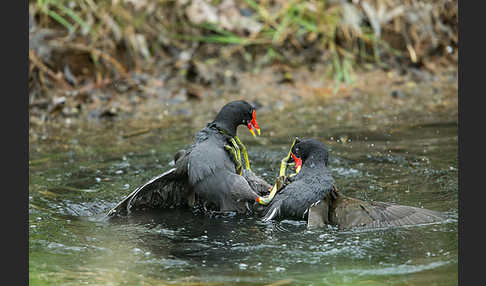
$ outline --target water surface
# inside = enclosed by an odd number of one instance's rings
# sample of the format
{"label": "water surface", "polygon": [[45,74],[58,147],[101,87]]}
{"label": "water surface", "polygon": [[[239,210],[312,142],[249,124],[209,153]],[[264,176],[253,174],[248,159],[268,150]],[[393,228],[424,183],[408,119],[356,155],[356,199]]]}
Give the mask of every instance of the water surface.
{"label": "water surface", "polygon": [[131,121],[126,119],[101,124],[97,122],[76,123],[67,128],[54,129],[30,145],[29,224],[29,273],[31,285],[348,285],[457,285],[458,271],[458,239],[457,206],[458,201],[457,118],[441,115],[419,118],[413,114],[383,117],[372,111],[360,119],[341,120],[341,111],[316,102],[300,102],[297,109],[275,112],[263,106],[258,116],[263,133],[261,138],[251,138],[244,127],[239,128],[240,137],[247,145],[253,170],[271,183],[278,172],[280,158],[285,156],[293,136],[317,138],[329,146],[331,169],[341,192],[361,199],[392,202],[447,212],[450,219],[444,223],[367,231],[339,231],[333,228],[307,229],[305,222],[289,221],[263,223],[257,218],[232,215],[205,216],[185,210],[164,210],[109,222],[101,219],[102,215],[140,184],[170,168],[173,153],[191,143],[193,135],[211,119],[212,114],[195,117],[180,115],[179,120],[139,122],[137,126],[150,126],[149,132],[128,136],[135,131]]}

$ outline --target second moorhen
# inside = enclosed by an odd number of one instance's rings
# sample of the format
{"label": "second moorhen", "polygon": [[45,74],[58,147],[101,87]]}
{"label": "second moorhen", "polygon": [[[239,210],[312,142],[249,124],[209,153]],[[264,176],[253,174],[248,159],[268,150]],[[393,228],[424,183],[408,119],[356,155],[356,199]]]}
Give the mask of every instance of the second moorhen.
{"label": "second moorhen", "polygon": [[263,217],[264,221],[279,219],[307,220],[309,227],[317,227],[327,225],[334,225],[340,229],[361,228],[378,228],[385,227],[422,224],[443,221],[445,217],[444,213],[426,209],[383,202],[369,202],[345,196],[339,192],[335,186],[334,180],[328,168],[328,151],[324,144],[314,139],[295,139],[290,153],[294,159],[297,168],[297,173],[285,178],[285,182],[280,184],[279,190],[275,189],[269,197],[260,197],[256,200],[262,204],[268,204]]}

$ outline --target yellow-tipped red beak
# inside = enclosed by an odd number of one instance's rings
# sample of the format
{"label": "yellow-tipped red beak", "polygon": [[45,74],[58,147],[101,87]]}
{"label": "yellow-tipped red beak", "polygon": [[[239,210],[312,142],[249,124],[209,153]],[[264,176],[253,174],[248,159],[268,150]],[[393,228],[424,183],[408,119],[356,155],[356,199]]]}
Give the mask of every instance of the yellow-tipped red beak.
{"label": "yellow-tipped red beak", "polygon": [[252,119],[247,125],[248,128],[251,134],[255,137],[256,137],[255,133],[253,129],[255,129],[256,130],[258,135],[262,134],[261,133],[258,123],[256,121],[256,116],[255,118],[256,113],[255,110],[253,110]]}
{"label": "yellow-tipped red beak", "polygon": [[297,173],[300,171],[300,170],[302,166],[302,160],[294,155],[292,152],[291,155],[292,156],[295,163],[296,174]]}
{"label": "yellow-tipped red beak", "polygon": [[254,137],[256,137],[255,132],[254,132],[252,127],[250,123],[247,125],[250,132]]}

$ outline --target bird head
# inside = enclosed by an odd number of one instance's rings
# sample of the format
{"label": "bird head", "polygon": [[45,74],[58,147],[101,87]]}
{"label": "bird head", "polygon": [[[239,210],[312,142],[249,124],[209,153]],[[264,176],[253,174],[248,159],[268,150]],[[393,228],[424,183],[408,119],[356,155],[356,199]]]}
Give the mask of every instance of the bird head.
{"label": "bird head", "polygon": [[251,104],[246,101],[242,100],[234,101],[228,103],[224,106],[222,108],[216,117],[214,121],[218,126],[228,132],[233,136],[236,136],[236,128],[240,125],[246,125],[252,135],[256,137],[254,129],[259,136],[262,133],[259,126],[256,120],[256,108]]}
{"label": "bird head", "polygon": [[[328,163],[328,151],[325,145],[321,142],[315,139],[310,138],[308,139],[297,139],[293,147],[292,148],[291,153],[292,157],[296,163],[296,169],[297,171],[297,166],[299,163],[301,167],[305,163],[308,158],[313,157],[319,158],[324,160],[326,167]],[[300,160],[300,163],[297,162]]]}

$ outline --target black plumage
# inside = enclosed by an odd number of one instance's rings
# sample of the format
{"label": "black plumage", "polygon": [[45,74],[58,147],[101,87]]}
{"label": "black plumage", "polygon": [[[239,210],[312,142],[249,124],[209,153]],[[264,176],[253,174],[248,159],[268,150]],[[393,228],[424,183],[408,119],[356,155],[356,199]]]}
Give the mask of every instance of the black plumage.
{"label": "black plumage", "polygon": [[293,219],[302,220],[306,218],[307,212],[311,205],[317,203],[319,200],[328,196],[333,188],[334,182],[332,175],[326,166],[328,159],[328,153],[323,144],[319,141],[310,139],[296,142],[292,149],[293,154],[302,160],[302,167],[298,174],[293,177],[288,178],[289,184],[287,185],[277,193],[266,209],[263,219],[265,221],[273,219]]}
{"label": "black plumage", "polygon": [[181,150],[175,154],[175,167],[158,176],[136,189],[110,211],[107,216],[112,216],[116,214],[125,214],[132,211],[150,208],[185,207],[192,207],[197,203],[209,210],[246,212],[248,208],[248,202],[254,203],[259,194],[252,189],[250,183],[261,190],[272,187],[259,178],[248,169],[243,170],[242,175],[237,174],[235,167],[235,160],[231,153],[224,146],[229,144],[229,140],[237,135],[237,126],[245,124],[249,129],[256,126],[259,132],[255,119],[255,108],[246,101],[234,101],[224,105],[214,120],[196,134],[193,144],[186,150]]}
{"label": "black plumage", "polygon": [[289,178],[289,182],[273,199],[266,209],[264,220],[279,219],[292,219],[307,220],[309,227],[318,227],[326,225],[334,225],[341,229],[362,228],[376,228],[422,224],[443,221],[446,217],[443,213],[421,208],[383,202],[369,202],[354,198],[348,197],[340,193],[335,186],[330,172],[327,168],[328,162],[328,152],[324,144],[314,139],[303,139],[297,141],[292,149],[292,153],[302,160],[302,169],[297,175]]}

